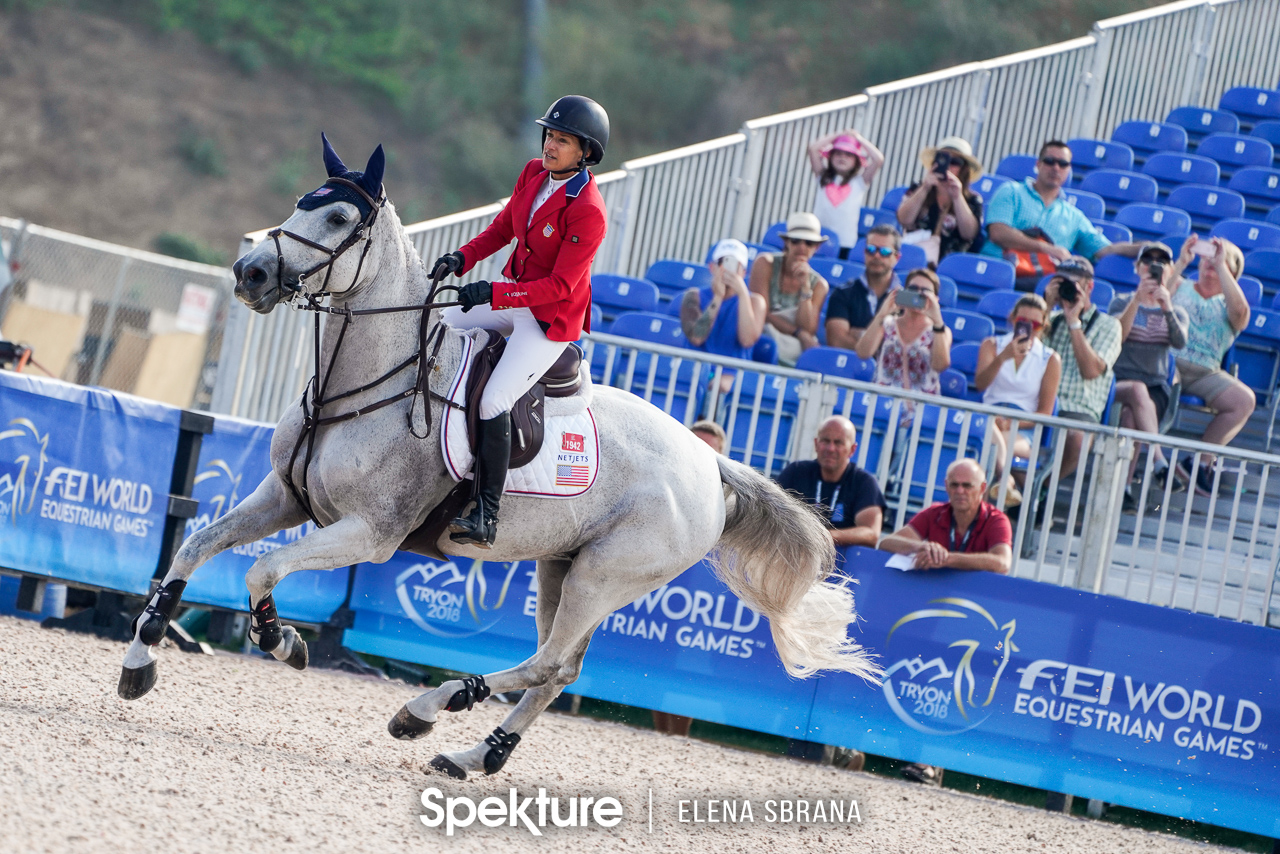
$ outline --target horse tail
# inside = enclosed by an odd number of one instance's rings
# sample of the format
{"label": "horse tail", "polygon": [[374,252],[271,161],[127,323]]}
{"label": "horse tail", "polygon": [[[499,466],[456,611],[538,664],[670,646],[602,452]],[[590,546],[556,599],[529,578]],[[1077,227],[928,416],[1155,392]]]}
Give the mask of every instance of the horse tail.
{"label": "horse tail", "polygon": [[720,540],[708,560],[718,576],[735,595],[768,619],[778,654],[790,675],[803,678],[822,670],[844,671],[877,682],[882,671],[865,649],[847,636],[848,624],[857,618],[849,579],[829,580],[834,570],[835,547],[825,523],[814,510],[753,469],[719,455],[718,461],[721,480],[732,493],[726,503],[726,522]]}

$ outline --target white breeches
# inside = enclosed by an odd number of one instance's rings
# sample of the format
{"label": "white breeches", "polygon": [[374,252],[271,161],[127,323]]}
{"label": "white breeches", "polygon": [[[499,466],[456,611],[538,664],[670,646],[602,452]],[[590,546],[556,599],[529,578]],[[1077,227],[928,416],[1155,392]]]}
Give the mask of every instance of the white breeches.
{"label": "white breeches", "polygon": [[457,306],[443,310],[442,319],[454,329],[482,328],[494,330],[508,337],[508,343],[486,386],[481,399],[479,417],[488,420],[510,410],[517,400],[534,386],[538,379],[546,373],[561,355],[568,343],[549,340],[528,308],[493,309],[491,305],[478,305],[465,313]]}

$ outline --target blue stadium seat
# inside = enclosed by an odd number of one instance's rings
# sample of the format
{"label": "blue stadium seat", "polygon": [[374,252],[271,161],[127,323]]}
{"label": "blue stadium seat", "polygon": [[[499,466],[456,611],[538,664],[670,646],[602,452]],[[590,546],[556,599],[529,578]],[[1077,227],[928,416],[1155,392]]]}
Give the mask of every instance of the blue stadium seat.
{"label": "blue stadium seat", "polygon": [[1072,183],[1078,186],[1085,176],[1096,169],[1104,168],[1132,170],[1134,166],[1134,151],[1127,144],[1087,138],[1078,138],[1067,141],[1072,154]]}
{"label": "blue stadium seat", "polygon": [[1209,158],[1195,154],[1161,152],[1151,155],[1143,165],[1141,170],[1143,174],[1149,175],[1157,180],[1160,195],[1165,196],[1174,188],[1183,184],[1219,184],[1220,168],[1217,162]]}
{"label": "blue stadium seat", "polygon": [[1245,254],[1244,274],[1255,277],[1260,280],[1264,288],[1268,293],[1273,292],[1280,293],[1280,250],[1272,249],[1259,249]]}
{"label": "blue stadium seat", "polygon": [[1037,156],[1032,154],[1012,154],[1004,157],[1000,162],[996,170],[996,174],[1017,181],[1021,181],[1028,177],[1035,177],[1036,171]]}
{"label": "blue stadium seat", "polygon": [[1173,190],[1165,200],[1164,205],[1182,210],[1190,214],[1193,231],[1203,234],[1212,228],[1218,222],[1224,219],[1244,216],[1245,201],[1243,196],[1234,191],[1213,186],[1199,185],[1183,185]]}
{"label": "blue stadium seat", "polygon": [[862,275],[866,271],[864,266],[861,262],[846,261],[835,258],[815,258],[810,259],[810,267],[825,279],[831,287],[838,287]]}
{"label": "blue stadium seat", "polygon": [[1098,306],[1101,311],[1108,312],[1111,304],[1115,298],[1116,292],[1112,285],[1106,281],[1095,278],[1091,299],[1092,304]]}
{"label": "blue stadium seat", "polygon": [[1229,219],[1218,223],[1209,234],[1213,237],[1222,237],[1236,244],[1243,252],[1248,253],[1256,249],[1280,249],[1280,227],[1255,220],[1243,219]]}
{"label": "blue stadium seat", "polygon": [[814,257],[838,257],[840,246],[840,239],[838,234],[832,229],[823,226],[820,233],[828,239],[818,247],[815,253]]}
{"label": "blue stadium seat", "polygon": [[948,276],[956,282],[958,290],[957,305],[962,308],[974,307],[985,292],[1000,289],[1012,290],[1014,286],[1015,268],[1010,262],[987,256],[964,253],[954,253],[943,258],[936,269],[939,274]]}
{"label": "blue stadium seat", "polygon": [[[1134,259],[1115,254],[1102,257],[1094,265],[1095,277],[1124,286],[1126,290],[1136,288],[1139,280],[1134,267]],[[1178,247],[1171,247],[1176,254]]]}
{"label": "blue stadium seat", "polygon": [[858,233],[860,237],[864,236],[873,228],[879,225],[890,225],[902,231],[897,219],[896,211],[891,211],[880,208],[875,208],[864,206],[861,210],[858,225]]}
{"label": "blue stadium seat", "polygon": [[613,322],[609,330],[610,334],[642,341],[646,341],[674,347],[687,347],[687,341],[684,336],[679,321],[668,315],[651,312],[630,312],[619,315]]}
{"label": "blue stadium seat", "polygon": [[1135,165],[1139,166],[1151,155],[1162,151],[1183,152],[1187,150],[1187,134],[1184,128],[1177,125],[1160,122],[1130,121],[1121,124],[1111,133],[1111,141],[1128,144],[1133,150],[1135,157]]}
{"label": "blue stadium seat", "polygon": [[666,300],[676,298],[690,287],[702,288],[710,286],[711,276],[710,271],[706,266],[673,259],[664,259],[653,262],[646,272],[644,278],[658,287],[661,299]]}
{"label": "blue stadium seat", "polygon": [[879,207],[896,213],[897,209],[906,193],[909,185],[904,185],[892,188],[885,193],[881,200]]}
{"label": "blue stadium seat", "polygon": [[1106,212],[1106,201],[1096,193],[1078,189],[1068,189],[1064,187],[1062,192],[1068,203],[1074,205],[1090,220],[1104,219]]}
{"label": "blue stadium seat", "polygon": [[757,341],[753,348],[751,355],[752,361],[765,364],[774,365],[778,365],[778,356],[777,345],[775,339],[769,335],[763,334]]}
{"label": "blue stadium seat", "polygon": [[[653,371],[653,386],[649,401],[678,420],[684,421],[690,406],[697,415],[705,391],[700,364],[683,358],[677,368],[675,357],[663,355],[655,356],[650,353],[632,351],[632,359],[625,356],[614,358],[612,384],[643,397]],[[676,347],[688,347],[678,319],[662,314],[637,312],[618,315],[609,332],[618,336]],[[603,355],[593,358],[593,376],[597,368],[596,362],[605,356],[607,348],[600,346],[596,352]],[[631,369],[631,384],[627,386],[626,379],[629,365]]]}
{"label": "blue stadium seat", "polygon": [[658,310],[659,290],[652,282],[642,279],[610,274],[596,274],[591,277],[592,297],[593,304],[600,306],[607,319],[611,320],[618,314],[629,311],[652,312]]}
{"label": "blue stadium seat", "polygon": [[1280,120],[1264,121],[1257,123],[1249,134],[1252,137],[1258,137],[1272,144],[1273,148],[1273,167],[1280,168]]}
{"label": "blue stadium seat", "polygon": [[1264,221],[1270,224],[1280,225],[1280,205],[1276,205],[1266,217]]}
{"label": "blue stadium seat", "polygon": [[1183,127],[1187,132],[1189,144],[1194,148],[1208,135],[1219,133],[1234,134],[1239,132],[1239,120],[1234,114],[1226,111],[1194,106],[1182,106],[1172,110],[1165,119],[1166,123],[1174,124]]}
{"label": "blue stadium seat", "polygon": [[[923,249],[918,246],[903,244],[900,248],[900,254],[899,259],[894,269],[900,275],[904,274],[910,270],[927,266],[927,257]],[[850,251],[850,258],[863,259],[866,245],[866,238],[861,238]]]}
{"label": "blue stadium seat", "polygon": [[823,346],[811,348],[802,353],[796,364],[796,369],[816,372],[828,376],[840,377],[854,380],[871,381],[875,378],[876,364],[875,359],[860,359],[855,352],[841,348]]}
{"label": "blue stadium seat", "polygon": [[1093,226],[1105,236],[1111,243],[1126,242],[1131,242],[1134,238],[1132,232],[1127,226],[1111,221],[1101,219],[1091,221]]}
{"label": "blue stadium seat", "polygon": [[1243,86],[1229,89],[1221,97],[1218,105],[1219,109],[1228,111],[1236,115],[1240,120],[1241,130],[1247,132],[1256,124],[1260,122],[1280,119],[1280,91],[1255,87]]}
{"label": "blue stadium seat", "polygon": [[996,190],[1011,180],[999,175],[984,175],[971,185],[971,189],[978,193],[983,199],[985,204],[989,203]]}
{"label": "blue stadium seat", "polygon": [[1274,149],[1271,143],[1259,137],[1224,133],[1215,133],[1205,138],[1201,143],[1196,153],[1214,160],[1220,165],[1219,185],[1226,185],[1236,169],[1250,166],[1271,167],[1274,159]]}
{"label": "blue stadium seat", "polygon": [[603,312],[601,308],[593,303],[591,311],[591,318],[590,322],[592,330],[601,331],[604,326]]}
{"label": "blue stadium seat", "polygon": [[1261,280],[1253,276],[1247,275],[1241,275],[1237,281],[1251,308],[1262,307],[1263,301],[1263,286]]}
{"label": "blue stadium seat", "polygon": [[941,394],[946,397],[968,400],[968,380],[962,372],[949,368],[940,372],[939,377]]}
{"label": "blue stadium seat", "polygon": [[[735,388],[724,397],[722,423],[728,435],[727,456],[763,471],[770,476],[776,475],[786,463],[786,453],[800,404],[800,390],[806,381],[799,379],[788,379],[779,375],[742,371],[735,383]],[[752,415],[758,405],[759,414],[753,426]]]}
{"label": "blue stadium seat", "polygon": [[773,247],[775,251],[784,249],[784,242],[780,235],[786,230],[785,221],[778,221],[769,226],[765,233],[760,239],[761,244]]}
{"label": "blue stadium seat", "polygon": [[980,342],[966,342],[962,343],[953,343],[951,351],[951,363],[950,370],[957,370],[965,376],[967,383],[966,398],[972,401],[981,402],[983,394],[974,387],[974,383],[981,344]]}
{"label": "blue stadium seat", "polygon": [[991,319],[976,312],[959,309],[942,309],[942,314],[945,325],[953,331],[953,342],[975,341],[979,342],[995,334],[994,325]]}
{"label": "blue stadium seat", "polygon": [[[977,414],[971,415],[965,449],[959,447],[960,436],[965,420],[966,412],[948,409],[931,404],[917,405],[916,410],[920,423],[919,441],[917,445],[907,493],[911,503],[926,506],[934,501],[946,499],[945,486],[945,473],[948,466],[960,455],[976,458],[980,456],[986,428],[986,416]],[[933,461],[935,442],[940,445],[934,478],[929,480],[929,471]],[[885,492],[901,494],[901,488],[892,484]],[[940,421],[942,425],[941,440],[938,443]],[[902,459],[905,466],[906,455]]]}
{"label": "blue stadium seat", "polygon": [[955,280],[949,276],[939,274],[939,301],[942,308],[953,308],[957,307],[958,295],[958,286]]}
{"label": "blue stadium seat", "polygon": [[[1191,232],[1191,218],[1189,214],[1178,208],[1162,205],[1139,203],[1124,206],[1116,214],[1115,221],[1128,227],[1135,240],[1158,240],[1168,235],[1184,239]],[[1176,254],[1180,247],[1170,242],[1170,246]]]}
{"label": "blue stadium seat", "polygon": [[1246,204],[1245,217],[1255,219],[1264,219],[1276,205],[1280,204],[1280,169],[1256,167],[1247,167],[1237,171],[1229,181],[1228,187],[1242,195]]}
{"label": "blue stadium seat", "polygon": [[1251,311],[1249,323],[1241,333],[1234,346],[1234,363],[1238,369],[1237,378],[1254,391],[1260,405],[1265,405],[1276,388],[1277,371],[1280,367],[1280,313],[1266,309],[1256,308]]}
{"label": "blue stadium seat", "polygon": [[1011,290],[994,290],[983,294],[976,307],[976,312],[988,317],[993,321],[994,328],[997,333],[1002,333],[1006,331],[1008,326],[1007,318],[1011,314],[1016,303],[1024,294]]}
{"label": "blue stadium seat", "polygon": [[1152,177],[1138,173],[1119,170],[1101,169],[1088,174],[1082,183],[1081,189],[1095,193],[1105,199],[1107,216],[1111,217],[1120,206],[1135,202],[1155,203],[1158,196],[1158,184]]}

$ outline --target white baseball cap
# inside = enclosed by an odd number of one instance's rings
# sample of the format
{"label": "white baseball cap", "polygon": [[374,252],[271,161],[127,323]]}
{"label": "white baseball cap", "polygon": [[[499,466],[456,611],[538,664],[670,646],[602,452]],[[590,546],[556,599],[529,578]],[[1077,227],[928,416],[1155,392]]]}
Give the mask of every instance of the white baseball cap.
{"label": "white baseball cap", "polygon": [[726,257],[736,259],[744,270],[749,262],[749,253],[747,247],[739,240],[732,238],[725,238],[716,243],[712,252],[712,263],[718,263]]}

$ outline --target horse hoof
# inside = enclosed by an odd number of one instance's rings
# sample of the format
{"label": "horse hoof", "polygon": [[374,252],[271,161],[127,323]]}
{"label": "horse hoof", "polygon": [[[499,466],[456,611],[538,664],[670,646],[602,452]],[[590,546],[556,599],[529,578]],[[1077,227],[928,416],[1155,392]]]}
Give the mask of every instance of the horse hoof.
{"label": "horse hoof", "polygon": [[117,690],[120,697],[126,700],[134,700],[148,693],[155,686],[157,679],[157,671],[156,662],[153,661],[140,668],[122,668]]}
{"label": "horse hoof", "polygon": [[298,636],[294,641],[292,649],[289,655],[284,662],[296,670],[302,671],[307,668],[309,661],[309,651],[306,643]]}
{"label": "horse hoof", "polygon": [[466,780],[468,776],[466,770],[459,766],[442,754],[438,754],[429,764],[432,769],[443,773],[454,779],[461,780]]}
{"label": "horse hoof", "polygon": [[388,724],[387,730],[391,736],[400,740],[411,740],[419,738],[429,733],[434,726],[434,722],[421,719],[414,715],[404,706],[397,713]]}

